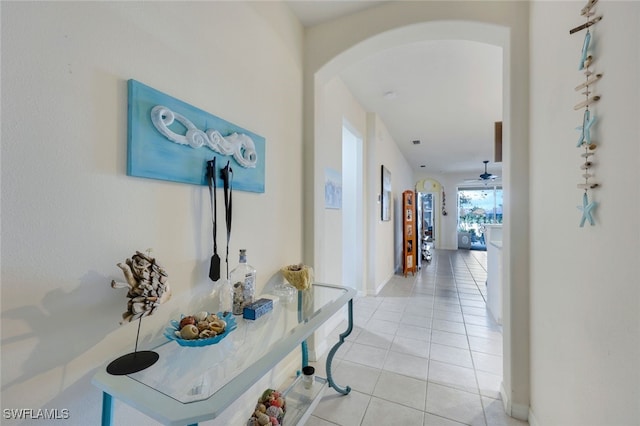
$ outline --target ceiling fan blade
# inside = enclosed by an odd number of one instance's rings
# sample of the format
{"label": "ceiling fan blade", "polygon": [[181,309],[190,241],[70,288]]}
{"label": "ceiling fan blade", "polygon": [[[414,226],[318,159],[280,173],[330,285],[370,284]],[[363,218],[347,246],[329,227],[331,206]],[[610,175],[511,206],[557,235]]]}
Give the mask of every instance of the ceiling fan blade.
{"label": "ceiling fan blade", "polygon": [[478,177],[483,180],[489,180],[494,178],[494,175],[485,172]]}

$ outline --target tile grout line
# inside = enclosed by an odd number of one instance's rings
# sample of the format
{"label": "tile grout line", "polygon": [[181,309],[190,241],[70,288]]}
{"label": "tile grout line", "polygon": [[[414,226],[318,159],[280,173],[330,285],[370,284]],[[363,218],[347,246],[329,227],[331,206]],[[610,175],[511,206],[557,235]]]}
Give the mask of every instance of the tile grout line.
{"label": "tile grout line", "polygon": [[[482,395],[478,378],[477,371],[476,362],[473,355],[471,348],[471,343],[469,339],[469,333],[467,327],[467,323],[465,319],[463,313],[463,322],[465,329],[465,334],[469,350],[469,354],[471,358],[471,363],[472,363],[475,382],[476,387],[478,392],[478,396],[480,404],[484,418],[485,425],[489,425],[487,415],[482,398]],[[471,274],[477,287],[477,282],[474,277],[465,260],[465,265]],[[457,279],[456,281],[456,292],[457,290]],[[486,298],[485,300],[485,310],[486,308]],[[458,298],[460,301],[459,294],[458,294]],[[454,274],[454,281],[455,279],[455,272]],[[462,310],[462,304],[461,306],[461,312]],[[484,294],[483,297],[484,300]]]}
{"label": "tile grout line", "polygon": [[[430,384],[440,386],[467,394],[476,395],[479,400],[485,425],[489,425],[487,412],[485,408],[484,397],[480,389],[477,365],[471,347],[470,338],[479,336],[470,336],[468,327],[474,323],[468,323],[464,313],[459,285],[467,285],[467,290],[475,291],[469,285],[468,273],[475,284],[476,290],[486,303],[485,297],[478,286],[477,276],[469,266],[471,260],[479,261],[476,256],[453,255],[447,252],[442,252],[434,255],[432,261],[426,265],[434,272],[429,274],[425,266],[410,279],[398,280],[394,282],[393,290],[401,290],[395,293],[391,291],[385,296],[380,296],[381,301],[375,304],[369,320],[373,319],[377,314],[388,312],[399,312],[398,321],[398,326],[393,333],[391,344],[385,348],[384,357],[380,368],[376,368],[378,375],[370,393],[356,391],[368,397],[358,424],[364,426],[367,414],[373,405],[373,398],[413,410],[422,412],[422,421],[421,426],[425,424],[427,416],[434,416],[456,422],[463,421],[427,411],[427,404],[430,393]],[[385,365],[390,358],[392,352],[404,354],[401,347],[391,350],[401,328],[406,315],[417,315],[429,322],[427,335],[428,341],[426,356],[427,366],[427,373],[425,381],[425,396],[421,410],[413,406],[375,395],[376,388],[381,382],[384,373],[402,376],[419,380],[417,377],[385,369]],[[436,301],[447,305],[447,297],[451,297],[451,305],[457,303],[465,333],[467,351],[471,358],[471,364],[475,381],[476,392],[471,392],[465,387],[460,388],[456,385],[429,381],[432,365],[432,355],[434,331],[434,321],[441,320],[436,318],[436,313],[448,312],[447,306],[440,306],[441,310],[436,308]],[[419,307],[424,310],[431,308],[431,315],[423,316],[414,311],[413,314],[407,312],[410,305]],[[401,311],[395,311],[392,305],[396,298],[405,300],[401,305]],[[425,298],[420,302],[412,305],[409,301],[415,297]],[[426,325],[418,325],[413,318],[409,318],[407,324],[412,324],[417,327]],[[455,334],[461,334],[447,329],[439,331]],[[333,425],[345,426],[341,423],[327,422]],[[471,304],[468,308],[478,309]],[[405,293],[410,284],[409,294]],[[497,399],[491,396],[486,396],[492,400]],[[448,328],[443,323],[441,328]],[[345,358],[344,361],[354,362]],[[447,321],[445,317],[440,321]],[[452,295],[451,290],[456,291]],[[431,296],[431,300],[425,299]],[[371,367],[365,364],[360,365]]]}
{"label": "tile grout line", "polygon": [[429,346],[427,362],[427,371],[425,395],[423,417],[423,425],[424,423],[427,412],[427,403],[429,395],[429,378],[431,370],[431,363],[432,359],[431,354],[433,340],[433,323],[435,315],[435,305],[437,290],[437,270],[439,262],[439,256],[432,256],[431,264],[433,264],[435,269],[435,273],[433,277],[434,283],[434,287],[433,296],[431,304],[431,327],[429,327]]}

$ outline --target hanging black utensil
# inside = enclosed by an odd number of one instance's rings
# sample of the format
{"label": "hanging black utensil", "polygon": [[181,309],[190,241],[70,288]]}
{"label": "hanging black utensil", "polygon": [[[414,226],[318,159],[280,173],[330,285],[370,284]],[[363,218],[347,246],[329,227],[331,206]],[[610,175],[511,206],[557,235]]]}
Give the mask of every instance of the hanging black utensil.
{"label": "hanging black utensil", "polygon": [[212,213],[213,239],[213,248],[214,252],[211,258],[209,277],[214,282],[220,280],[220,265],[221,261],[217,251],[217,221],[216,182],[216,159],[214,156],[213,160],[207,162],[207,174],[210,197]]}
{"label": "hanging black utensil", "polygon": [[225,212],[225,216],[227,232],[226,260],[227,272],[227,279],[229,279],[229,245],[231,232],[232,212],[232,188],[233,172],[230,166],[230,162],[228,161],[226,166],[221,170],[221,173],[224,184]]}

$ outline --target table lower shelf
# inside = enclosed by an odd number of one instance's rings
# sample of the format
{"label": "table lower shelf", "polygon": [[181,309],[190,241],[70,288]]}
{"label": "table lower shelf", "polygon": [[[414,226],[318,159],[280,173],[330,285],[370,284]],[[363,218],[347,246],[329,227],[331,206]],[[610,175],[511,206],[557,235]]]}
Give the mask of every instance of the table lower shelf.
{"label": "table lower shelf", "polygon": [[302,375],[299,375],[283,392],[286,402],[286,413],[283,422],[283,426],[291,426],[304,425],[315,409],[322,397],[327,386],[327,380],[321,377],[315,376],[315,381],[311,389],[306,389],[302,380]]}

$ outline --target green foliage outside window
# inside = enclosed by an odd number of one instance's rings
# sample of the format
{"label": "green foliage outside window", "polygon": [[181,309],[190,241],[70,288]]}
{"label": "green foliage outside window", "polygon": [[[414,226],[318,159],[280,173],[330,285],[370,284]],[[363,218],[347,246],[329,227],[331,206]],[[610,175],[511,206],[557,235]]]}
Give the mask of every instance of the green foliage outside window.
{"label": "green foliage outside window", "polygon": [[471,240],[475,241],[482,238],[484,231],[484,225],[495,223],[502,223],[502,188],[491,188],[489,189],[471,189],[458,191],[458,232],[467,232],[471,234]]}

